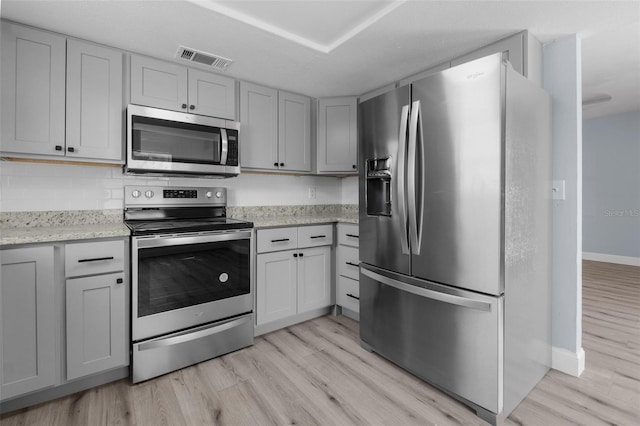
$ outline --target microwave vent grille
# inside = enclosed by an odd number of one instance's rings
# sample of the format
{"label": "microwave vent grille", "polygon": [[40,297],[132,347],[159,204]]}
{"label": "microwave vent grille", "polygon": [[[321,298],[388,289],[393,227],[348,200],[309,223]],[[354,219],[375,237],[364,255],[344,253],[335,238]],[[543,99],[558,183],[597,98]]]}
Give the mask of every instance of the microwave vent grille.
{"label": "microwave vent grille", "polygon": [[233,61],[230,59],[209,53],[200,51],[182,46],[180,46],[176,54],[176,57],[183,60],[199,63],[216,69],[220,71],[226,71]]}

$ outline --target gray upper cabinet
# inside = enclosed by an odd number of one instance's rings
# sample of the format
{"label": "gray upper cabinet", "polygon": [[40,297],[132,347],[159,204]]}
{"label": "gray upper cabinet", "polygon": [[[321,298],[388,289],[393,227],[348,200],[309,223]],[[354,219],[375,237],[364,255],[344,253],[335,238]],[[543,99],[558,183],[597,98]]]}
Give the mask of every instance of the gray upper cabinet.
{"label": "gray upper cabinet", "polygon": [[75,40],[67,40],[67,61],[66,146],[66,156],[119,161],[123,158],[123,54],[119,51]]}
{"label": "gray upper cabinet", "polygon": [[2,21],[2,142],[1,149],[4,154],[29,157],[52,156],[68,159],[96,160],[108,162],[121,162],[123,157],[123,54],[119,51],[37,30]]}
{"label": "gray upper cabinet", "polygon": [[278,151],[279,161],[285,165],[280,165],[280,169],[295,171],[308,172],[311,170],[310,139],[310,98],[303,96],[287,92],[279,91],[278,94]]}
{"label": "gray upper cabinet", "polygon": [[1,22],[2,41],[1,64],[1,74],[2,137],[0,150],[9,153],[19,153],[53,155],[64,155],[65,137],[65,52],[66,38],[6,22]]}
{"label": "gray upper cabinet", "polygon": [[54,246],[47,246],[4,250],[0,251],[1,267],[0,296],[0,343],[1,350],[0,391],[1,399],[5,400],[15,396],[54,385],[56,381],[56,321],[54,299]]}
{"label": "gray upper cabinet", "polygon": [[318,105],[317,152],[317,173],[357,173],[357,97],[339,97],[320,99]]}
{"label": "gray upper cabinet", "polygon": [[235,79],[163,61],[141,56],[131,55],[131,103],[166,109],[235,120],[236,110]]}
{"label": "gray upper cabinet", "polygon": [[310,140],[310,98],[242,81],[240,87],[241,153],[240,157],[241,167],[254,169],[305,172],[311,171]]}

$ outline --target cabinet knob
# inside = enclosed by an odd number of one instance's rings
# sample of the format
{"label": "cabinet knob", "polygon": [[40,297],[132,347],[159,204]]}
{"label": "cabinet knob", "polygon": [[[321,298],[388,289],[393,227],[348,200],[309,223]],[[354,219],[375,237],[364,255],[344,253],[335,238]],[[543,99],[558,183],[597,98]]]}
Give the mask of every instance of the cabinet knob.
{"label": "cabinet knob", "polygon": [[189,108],[190,110],[194,110],[195,109],[195,105],[190,105]]}
{"label": "cabinet knob", "polygon": [[55,148],[56,151],[62,151],[63,149],[61,145],[56,145]]}
{"label": "cabinet knob", "polygon": [[282,168],[285,164],[284,163],[280,163],[280,165]]}
{"label": "cabinet knob", "polygon": [[273,166],[278,167],[278,163],[277,162],[273,164],[275,165]]}
{"label": "cabinet knob", "polygon": [[75,148],[73,147],[67,147],[67,151],[72,153],[75,152]]}
{"label": "cabinet knob", "polygon": [[188,108],[187,107],[187,104],[184,104],[184,103],[180,106],[184,109]]}
{"label": "cabinet knob", "polygon": [[357,169],[357,166],[356,165],[352,165],[352,166],[353,169]]}
{"label": "cabinet knob", "polygon": [[117,278],[116,283],[117,284],[122,284],[124,282],[122,278]]}
{"label": "cabinet knob", "polygon": [[303,253],[299,253],[299,256],[302,257],[305,255]]}
{"label": "cabinet knob", "polygon": [[293,257],[298,257],[298,255],[299,254],[295,253],[294,252]]}

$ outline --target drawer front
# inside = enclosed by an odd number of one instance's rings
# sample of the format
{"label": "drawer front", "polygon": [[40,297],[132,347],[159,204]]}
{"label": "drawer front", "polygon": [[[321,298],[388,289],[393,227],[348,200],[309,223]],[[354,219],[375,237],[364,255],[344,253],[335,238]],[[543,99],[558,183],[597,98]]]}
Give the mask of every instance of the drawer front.
{"label": "drawer front", "polygon": [[65,245],[65,276],[69,277],[98,274],[113,272],[123,271],[125,263],[125,249],[123,240],[107,241],[80,243],[71,243]]}
{"label": "drawer front", "polygon": [[355,247],[359,247],[359,226],[356,224],[349,224],[339,223],[337,226],[337,232],[338,244],[351,246]]}
{"label": "drawer front", "polygon": [[348,309],[359,314],[360,307],[359,302],[359,281],[342,276],[339,276],[337,283],[336,303],[340,306]]}
{"label": "drawer front", "polygon": [[333,244],[333,225],[316,225],[312,226],[304,226],[298,228],[298,247],[300,248],[321,246]]}
{"label": "drawer front", "polygon": [[297,231],[297,227],[285,227],[283,228],[263,229],[257,231],[257,252],[261,253],[293,249],[298,248]]}
{"label": "drawer front", "polygon": [[358,248],[345,246],[337,246],[337,266],[338,274],[347,277],[357,280],[359,279],[359,270],[358,266],[359,262],[359,253]]}

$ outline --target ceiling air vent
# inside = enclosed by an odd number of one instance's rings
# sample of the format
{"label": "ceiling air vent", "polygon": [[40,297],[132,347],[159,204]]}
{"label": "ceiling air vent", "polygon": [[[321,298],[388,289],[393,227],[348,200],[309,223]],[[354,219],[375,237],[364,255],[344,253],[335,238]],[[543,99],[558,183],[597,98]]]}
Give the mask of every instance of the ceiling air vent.
{"label": "ceiling air vent", "polygon": [[206,65],[224,72],[233,61],[230,59],[204,52],[180,46],[176,54],[177,58]]}

